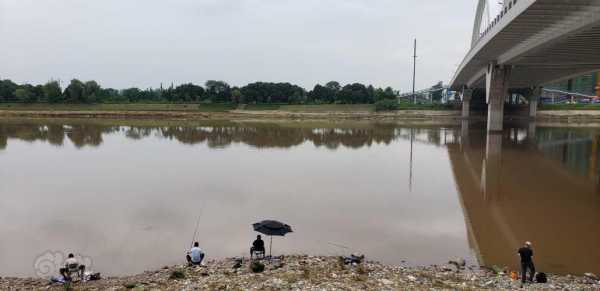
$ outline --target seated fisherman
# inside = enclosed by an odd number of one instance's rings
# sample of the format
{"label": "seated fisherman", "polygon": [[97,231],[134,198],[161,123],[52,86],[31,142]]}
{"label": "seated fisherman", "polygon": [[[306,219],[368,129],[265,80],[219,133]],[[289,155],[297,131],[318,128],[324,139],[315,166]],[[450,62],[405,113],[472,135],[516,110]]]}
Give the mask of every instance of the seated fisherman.
{"label": "seated fisherman", "polygon": [[199,244],[198,242],[195,242],[193,247],[190,250],[186,256],[187,261],[190,266],[197,265],[201,265],[202,262],[205,256],[204,252],[200,249]]}
{"label": "seated fisherman", "polygon": [[65,261],[65,267],[59,269],[60,274],[64,277],[66,281],[72,281],[71,274],[72,273],[78,273],[81,279],[84,278],[85,266],[84,264],[80,265],[77,260],[72,253],[70,253]]}
{"label": "seated fisherman", "polygon": [[262,240],[261,235],[257,235],[257,239],[254,241],[250,250],[250,254],[252,259],[254,253],[257,252],[262,252],[264,256],[265,250],[264,241]]}

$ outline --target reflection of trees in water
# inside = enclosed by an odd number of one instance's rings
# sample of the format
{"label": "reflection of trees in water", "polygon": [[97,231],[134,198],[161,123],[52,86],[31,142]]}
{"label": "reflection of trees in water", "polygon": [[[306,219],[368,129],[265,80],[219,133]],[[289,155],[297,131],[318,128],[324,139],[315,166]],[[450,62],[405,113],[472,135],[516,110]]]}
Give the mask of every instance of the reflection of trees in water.
{"label": "reflection of trees in water", "polygon": [[[43,141],[47,141],[52,144],[61,144],[65,134],[61,126],[51,125],[53,126],[38,125],[22,124],[20,125],[0,125],[0,149],[6,148],[8,138],[15,138],[23,141],[32,142],[40,140]],[[59,130],[56,130],[58,126]]]}
{"label": "reflection of trees in water", "polygon": [[340,145],[352,148],[359,148],[365,146],[370,146],[374,143],[381,143],[388,144],[399,137],[395,127],[379,126],[365,129],[363,128],[341,129],[335,129],[327,128],[310,130],[307,134],[307,138],[313,142],[317,146],[324,146],[331,149],[337,149]]}
{"label": "reflection of trees in water", "polygon": [[[309,141],[318,147],[323,146],[330,149],[335,149],[341,146],[352,148],[358,148],[380,143],[389,144],[396,139],[410,139],[410,129],[400,128],[392,124],[372,124],[368,126],[357,128],[291,127],[274,124],[267,124],[251,125],[247,124],[211,126],[115,126],[91,124],[56,125],[22,124],[0,124],[0,148],[6,148],[7,138],[15,138],[27,141],[46,141],[54,145],[63,145],[65,136],[78,148],[86,146],[99,146],[103,141],[103,135],[119,132],[123,132],[124,136],[134,140],[138,140],[152,136],[174,140],[191,145],[205,143],[211,148],[223,148],[235,143],[243,143],[258,148],[288,148]],[[426,136],[420,141],[439,144],[440,138],[439,129],[415,129],[417,135]]]}
{"label": "reflection of trees in water", "polygon": [[598,134],[582,131],[568,130],[557,128],[539,128],[536,136],[538,149],[546,156],[558,161],[565,165],[569,170],[583,176],[590,175],[595,177],[599,175],[598,170],[598,166],[595,161],[598,154]]}
{"label": "reflection of trees in water", "polygon": [[63,145],[65,136],[63,126],[59,125],[48,125],[47,135],[47,139],[50,144],[58,146],[62,146]]}
{"label": "reflection of trees in water", "polygon": [[4,140],[4,146],[0,148],[5,148],[7,138],[13,138],[29,142],[38,141],[46,141],[53,145],[62,146],[66,135],[76,147],[80,148],[86,146],[99,146],[102,142],[102,135],[106,133],[112,133],[120,128],[116,126],[84,125],[59,125],[53,124],[49,125],[29,124],[0,124],[0,140]]}
{"label": "reflection of trees in water", "polygon": [[358,148],[376,143],[383,143],[388,144],[398,137],[395,126],[376,126],[364,129],[351,128],[347,129],[331,128],[296,128],[276,126],[255,126],[239,125],[241,126],[203,127],[170,127],[160,128],[160,135],[170,139],[174,139],[187,144],[205,143],[212,148],[219,148],[227,146],[233,143],[243,143],[258,148],[287,148],[301,144],[306,141],[310,141],[317,146],[323,146],[333,149],[343,146],[354,148]]}
{"label": "reflection of trees in water", "polygon": [[7,146],[7,137],[0,132],[0,150],[2,150],[6,148]]}
{"label": "reflection of trees in water", "polygon": [[127,127],[123,130],[125,131],[125,136],[131,139],[138,140],[147,137],[151,135],[153,131],[153,129],[148,127]]}

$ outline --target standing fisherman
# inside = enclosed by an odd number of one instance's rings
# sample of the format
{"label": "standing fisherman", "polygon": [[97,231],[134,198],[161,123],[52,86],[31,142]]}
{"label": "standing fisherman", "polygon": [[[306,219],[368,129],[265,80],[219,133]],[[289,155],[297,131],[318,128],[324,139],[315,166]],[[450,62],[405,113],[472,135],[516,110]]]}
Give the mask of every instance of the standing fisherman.
{"label": "standing fisherman", "polygon": [[535,267],[532,259],[533,255],[532,244],[528,240],[523,247],[521,247],[518,251],[521,261],[521,278],[522,283],[525,283],[527,277],[526,274],[529,269],[530,274],[529,281],[533,282],[535,274]]}

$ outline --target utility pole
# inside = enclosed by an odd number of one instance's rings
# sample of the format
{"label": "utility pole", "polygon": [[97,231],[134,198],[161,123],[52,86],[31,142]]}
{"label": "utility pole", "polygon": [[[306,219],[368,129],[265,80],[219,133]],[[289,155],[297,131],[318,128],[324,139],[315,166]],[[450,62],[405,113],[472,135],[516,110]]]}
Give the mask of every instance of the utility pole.
{"label": "utility pole", "polygon": [[417,103],[416,98],[415,91],[415,87],[416,69],[416,62],[417,56],[416,52],[417,48],[417,39],[414,40],[414,44],[413,69],[413,81],[412,85],[413,103],[415,104]]}
{"label": "utility pole", "polygon": [[[410,135],[410,151],[409,174],[409,192],[412,192],[413,180],[413,154],[414,132],[414,128],[411,128]],[[417,103],[415,91],[416,68],[417,50],[417,40],[415,37],[414,44],[413,67],[412,93],[413,97],[413,103],[415,104]]]}
{"label": "utility pole", "polygon": [[412,192],[413,180],[413,146],[415,134],[414,132],[414,128],[411,128],[410,131],[410,153],[409,172],[409,192],[413,193]]}

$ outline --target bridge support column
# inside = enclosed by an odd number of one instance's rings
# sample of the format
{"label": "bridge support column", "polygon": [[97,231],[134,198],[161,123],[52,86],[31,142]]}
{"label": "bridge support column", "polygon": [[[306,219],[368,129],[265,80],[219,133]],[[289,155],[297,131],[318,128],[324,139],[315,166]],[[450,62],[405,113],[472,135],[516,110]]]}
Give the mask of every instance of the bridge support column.
{"label": "bridge support column", "polygon": [[488,65],[486,76],[486,98],[488,105],[488,121],[487,128],[489,132],[494,131],[503,131],[504,104],[508,89],[508,82],[510,75],[510,67],[498,66],[492,63]]}
{"label": "bridge support column", "polygon": [[470,115],[470,103],[472,98],[473,90],[471,89],[464,89],[462,93],[462,117],[464,118],[468,118]]}
{"label": "bridge support column", "polygon": [[539,102],[539,100],[541,97],[541,91],[542,91],[541,87],[538,87],[534,89],[532,93],[529,97],[529,117],[534,119],[537,115],[537,110]]}
{"label": "bridge support column", "polygon": [[529,117],[534,118],[535,118],[537,114],[538,101],[537,99],[533,99],[529,101]]}

